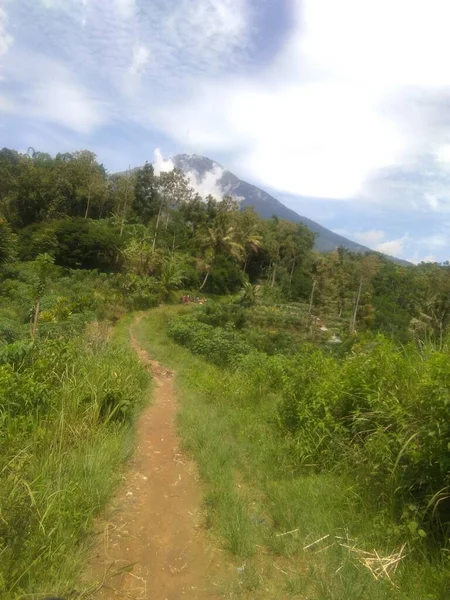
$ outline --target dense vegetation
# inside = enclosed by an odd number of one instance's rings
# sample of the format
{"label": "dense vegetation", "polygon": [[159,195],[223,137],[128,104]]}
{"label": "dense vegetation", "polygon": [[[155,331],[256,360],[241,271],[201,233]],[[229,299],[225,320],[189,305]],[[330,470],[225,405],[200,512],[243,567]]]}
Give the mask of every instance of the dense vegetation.
{"label": "dense vegetation", "polygon": [[[448,561],[450,517],[450,370],[449,363],[450,264],[399,266],[378,253],[359,255],[340,248],[325,255],[313,251],[314,235],[304,226],[277,219],[263,220],[250,209],[241,211],[235,199],[199,198],[180,170],[155,174],[152,166],[110,176],[90,151],[52,156],[31,150],[25,155],[4,148],[0,155],[0,593],[12,596],[66,588],[76,575],[92,517],[102,508],[113,488],[118,465],[126,454],[133,422],[146,385],[146,376],[129,351],[120,326],[112,333],[112,327],[127,311],[147,309],[178,298],[182,289],[200,295],[232,296],[231,301],[213,302],[170,320],[169,337],[220,370],[219,404],[210,407],[211,418],[230,419],[247,445],[242,447],[266,496],[273,499],[271,518],[277,531],[298,524],[299,513],[282,504],[281,495],[295,503],[304,477],[342,476],[360,500],[351,508],[370,513],[368,519],[385,537],[386,545],[407,542],[416,560]],[[203,433],[200,427],[190,441],[193,452]],[[264,470],[261,461],[271,463],[270,471]],[[229,548],[241,553],[240,542]],[[278,544],[291,548],[286,537]],[[230,414],[224,403],[230,397]]]}
{"label": "dense vegetation", "polygon": [[0,154],[0,266],[18,257],[21,261],[33,261],[41,254],[48,253],[58,266],[74,269],[96,270],[108,274],[117,274],[126,299],[131,292],[139,303],[143,293],[149,306],[180,286],[217,294],[237,293],[246,281],[263,286],[259,293],[269,302],[308,302],[311,313],[319,316],[324,324],[340,319],[340,332],[351,334],[365,330],[380,331],[403,342],[412,338],[430,341],[441,347],[450,322],[450,266],[434,264],[407,267],[396,265],[380,254],[359,255],[340,248],[328,254],[313,252],[314,235],[305,226],[276,219],[263,220],[250,209],[239,211],[237,202],[228,197],[219,202],[210,196],[204,200],[190,188],[186,178],[179,169],[155,175],[152,165],[147,164],[140,170],[109,176],[89,150],[54,157],[31,150],[26,156],[5,148]]}
{"label": "dense vegetation", "polygon": [[[245,325],[237,332],[222,316],[231,312],[228,306],[209,309],[205,320],[204,309],[167,309],[151,311],[139,339],[154,355],[179,372],[179,394],[181,401],[180,428],[187,449],[195,456],[206,484],[206,521],[227,549],[239,557],[237,575],[225,582],[225,597],[265,598],[292,597],[326,600],[356,599],[361,600],[446,600],[450,588],[448,547],[446,537],[445,489],[433,499],[433,490],[448,484],[448,468],[444,463],[448,438],[442,416],[447,406],[435,393],[428,408],[417,392],[411,399],[403,397],[412,369],[406,366],[410,358],[379,337],[373,346],[360,347],[341,359],[333,351],[301,346],[297,355],[270,344],[270,354],[255,349],[249,338],[253,334]],[[227,362],[230,340],[222,331],[233,331],[253,349],[231,365]],[[218,313],[212,343],[210,330],[198,335],[195,320],[212,322],[211,313]],[[434,369],[414,362],[424,385]],[[354,415],[347,404],[350,394],[362,405]],[[405,366],[405,374],[388,391],[392,375]],[[397,361],[379,381],[377,375],[392,360]],[[219,364],[219,344],[225,348],[225,366]],[[189,346],[189,350],[168,340],[167,334]],[[380,576],[381,564],[387,565],[387,573]],[[436,423],[426,420],[431,412]],[[399,563],[389,564],[401,554]],[[442,426],[438,439],[433,435]],[[417,436],[424,446],[414,443]],[[366,393],[372,406],[367,408]]]}
{"label": "dense vegetation", "polygon": [[197,308],[194,313],[171,319],[167,332],[176,341],[216,365],[229,368],[247,381],[254,390],[259,390],[254,399],[256,412],[263,385],[265,395],[277,394],[272,422],[274,435],[290,441],[289,450],[284,447],[283,454],[291,473],[298,473],[305,469],[319,471],[345,467],[357,480],[363,493],[370,491],[379,509],[394,518],[396,535],[410,535],[423,538],[430,536],[434,545],[446,544],[450,531],[450,450],[449,390],[450,368],[447,347],[438,352],[431,346],[419,347],[414,343],[401,347],[380,334],[369,341],[354,343],[351,351],[337,357],[334,348],[323,349],[308,343],[296,344],[293,336],[278,330],[275,335],[264,335],[251,324],[252,309],[242,311],[230,304]]}
{"label": "dense vegetation", "polygon": [[[112,316],[115,303],[109,282],[90,272],[66,272],[53,267],[45,255],[33,263],[11,266],[1,283],[0,368],[0,597],[21,597],[24,592],[33,593],[66,589],[78,579],[85,555],[83,551],[93,516],[104,506],[118,480],[117,468],[131,449],[132,425],[146,386],[147,376],[127,345],[115,333],[114,337],[105,317]],[[40,299],[39,321],[35,312]]]}

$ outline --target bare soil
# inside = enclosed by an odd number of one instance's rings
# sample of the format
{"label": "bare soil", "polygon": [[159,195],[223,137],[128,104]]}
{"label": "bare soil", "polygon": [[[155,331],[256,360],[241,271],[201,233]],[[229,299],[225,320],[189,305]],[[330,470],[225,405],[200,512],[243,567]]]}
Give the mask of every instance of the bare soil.
{"label": "bare soil", "polygon": [[136,451],[124,476],[124,481],[107,513],[110,517],[105,527],[93,561],[93,571],[102,584],[94,597],[100,599],[125,598],[135,600],[188,600],[219,599],[216,581],[223,571],[224,554],[212,546],[202,528],[202,492],[195,465],[181,451],[175,425],[177,408],[173,388],[173,373],[149,357],[139,344],[133,332],[138,323],[138,318],[131,329],[131,343],[141,360],[152,372],[155,384],[152,405],[143,410],[138,423]]}

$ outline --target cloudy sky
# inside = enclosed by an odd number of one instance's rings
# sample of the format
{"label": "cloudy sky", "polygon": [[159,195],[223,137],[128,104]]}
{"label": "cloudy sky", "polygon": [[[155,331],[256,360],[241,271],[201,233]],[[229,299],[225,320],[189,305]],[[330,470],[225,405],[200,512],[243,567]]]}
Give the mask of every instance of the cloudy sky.
{"label": "cloudy sky", "polygon": [[450,259],[450,34],[450,1],[439,0],[0,0],[0,123],[1,145],[23,150],[31,147],[52,153],[91,148],[111,172],[151,160],[157,147],[165,157],[181,152],[207,155],[247,180],[268,190],[291,208],[348,237],[376,249],[414,261]]}

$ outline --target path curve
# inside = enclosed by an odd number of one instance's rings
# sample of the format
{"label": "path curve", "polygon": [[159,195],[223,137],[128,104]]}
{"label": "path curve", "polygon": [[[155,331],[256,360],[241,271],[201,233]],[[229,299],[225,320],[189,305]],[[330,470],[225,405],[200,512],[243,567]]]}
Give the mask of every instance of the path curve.
{"label": "path curve", "polygon": [[210,544],[201,526],[202,518],[201,511],[202,495],[195,465],[181,453],[175,425],[176,407],[173,385],[173,373],[149,357],[138,341],[134,332],[142,317],[138,317],[130,328],[131,344],[143,363],[151,370],[155,384],[152,404],[142,411],[137,428],[137,448],[124,477],[124,482],[113,501],[110,512],[111,520],[105,524],[103,538],[93,562],[93,569],[104,583],[95,596],[100,599],[125,598],[133,600],[188,600],[219,599],[215,580],[221,571],[222,554]]}

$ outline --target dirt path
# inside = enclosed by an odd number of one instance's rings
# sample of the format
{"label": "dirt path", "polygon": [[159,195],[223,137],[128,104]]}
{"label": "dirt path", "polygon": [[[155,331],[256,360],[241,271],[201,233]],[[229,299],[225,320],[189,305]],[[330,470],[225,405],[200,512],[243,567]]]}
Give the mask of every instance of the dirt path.
{"label": "dirt path", "polygon": [[137,430],[138,442],[136,452],[125,475],[123,484],[112,504],[110,521],[106,524],[102,542],[99,546],[93,567],[97,575],[104,583],[95,597],[100,599],[123,598],[138,600],[176,600],[181,599],[198,600],[220,598],[214,580],[222,570],[220,565],[223,557],[219,551],[213,549],[201,528],[201,510],[202,495],[195,467],[180,451],[175,426],[176,409],[173,386],[173,373],[149,358],[146,352],[140,346],[133,332],[140,322],[137,318],[131,329],[131,343],[141,360],[152,372],[155,383],[153,404],[142,411]]}

